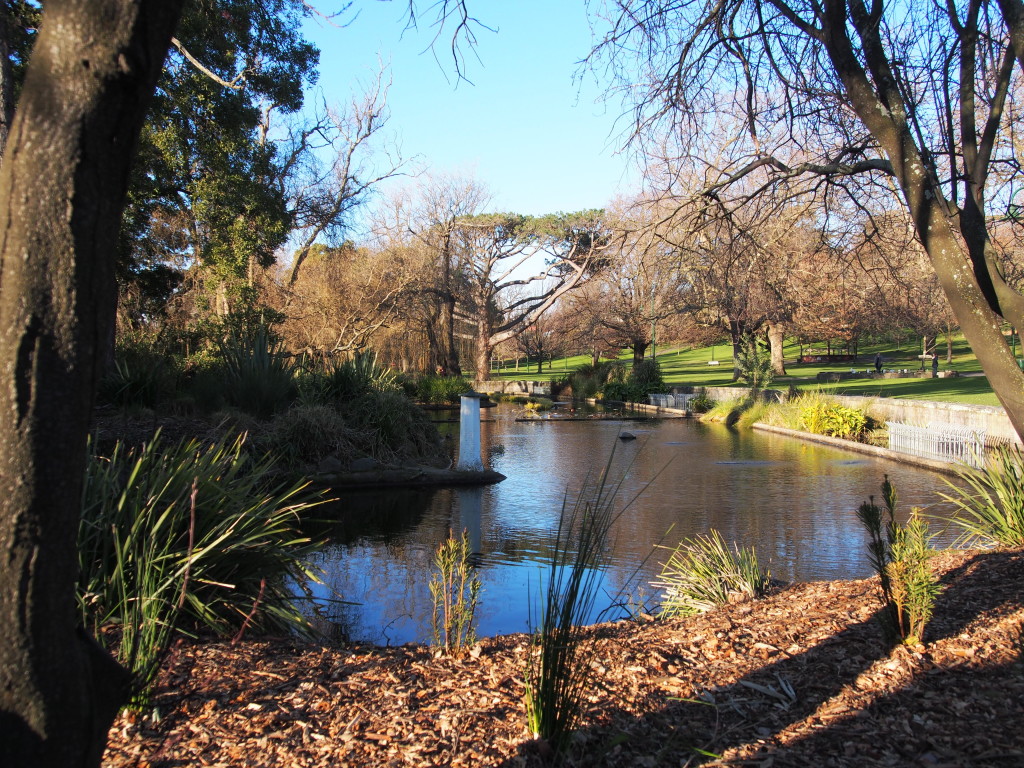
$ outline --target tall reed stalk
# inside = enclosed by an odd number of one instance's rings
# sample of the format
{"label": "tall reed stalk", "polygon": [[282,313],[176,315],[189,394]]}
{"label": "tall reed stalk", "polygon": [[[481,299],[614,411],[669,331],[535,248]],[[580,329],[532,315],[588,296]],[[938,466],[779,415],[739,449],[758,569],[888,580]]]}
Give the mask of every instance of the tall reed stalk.
{"label": "tall reed stalk", "polygon": [[613,525],[632,500],[616,513],[614,501],[622,482],[608,482],[609,463],[594,486],[588,489],[588,480],[571,504],[567,495],[563,501],[560,520],[548,570],[546,587],[541,591],[540,622],[534,629],[525,672],[525,702],[528,727],[535,738],[544,739],[560,754],[564,750],[581,717],[585,698],[592,688],[592,667],[593,645],[584,626],[596,620],[595,605],[608,555],[607,545]]}

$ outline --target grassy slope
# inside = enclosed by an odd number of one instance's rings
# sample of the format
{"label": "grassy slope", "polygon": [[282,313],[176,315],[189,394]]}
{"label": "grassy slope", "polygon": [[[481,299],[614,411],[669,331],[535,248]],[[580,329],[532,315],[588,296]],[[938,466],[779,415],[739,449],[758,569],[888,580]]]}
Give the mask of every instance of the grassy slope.
{"label": "grassy slope", "polygon": [[[785,349],[787,376],[778,378],[772,386],[818,389],[835,394],[863,395],[993,405],[999,404],[984,375],[964,376],[964,374],[980,374],[980,368],[972,351],[962,337],[955,337],[952,365],[945,362],[945,340],[940,338],[940,370],[955,369],[962,375],[956,378],[870,379],[820,384],[816,378],[818,372],[872,369],[875,352],[881,352],[885,369],[921,370],[920,347],[912,340],[905,343],[898,349],[893,344],[861,346],[857,364],[793,364],[799,352],[798,345],[788,344]],[[713,387],[736,385],[732,380],[731,351],[727,345],[720,344],[714,347],[691,349],[670,347],[664,350],[659,348],[658,357],[666,382],[670,384]],[[549,380],[562,377],[579,366],[589,363],[589,356],[574,356],[567,359],[557,358],[538,375],[535,363],[528,370],[522,363],[518,373],[510,365],[494,378]],[[625,352],[619,359],[627,362],[632,358]],[[716,367],[707,363],[713,359],[721,362]],[[926,374],[930,376],[930,364],[926,361]]]}

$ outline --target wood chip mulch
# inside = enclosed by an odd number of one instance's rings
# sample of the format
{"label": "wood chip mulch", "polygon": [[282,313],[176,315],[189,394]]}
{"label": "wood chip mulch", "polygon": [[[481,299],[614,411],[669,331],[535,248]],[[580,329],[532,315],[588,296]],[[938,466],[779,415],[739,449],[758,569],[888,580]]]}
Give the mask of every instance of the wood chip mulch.
{"label": "wood chip mulch", "polygon": [[[794,584],[762,600],[726,606],[704,616],[664,622],[605,624],[592,628],[594,684],[584,721],[563,764],[578,766],[858,766],[927,766],[1024,766],[1024,639],[1024,552],[945,552],[934,561],[944,585],[924,646],[886,648],[873,615],[878,609],[877,580]],[[156,700],[159,720],[121,717],[112,730],[104,764],[107,768],[193,766],[311,767],[378,766],[539,766],[552,761],[549,747],[528,737],[524,719],[522,675],[528,637],[519,635],[488,639],[461,658],[436,657],[429,647],[320,647],[277,641],[195,644],[177,648],[163,673]]]}

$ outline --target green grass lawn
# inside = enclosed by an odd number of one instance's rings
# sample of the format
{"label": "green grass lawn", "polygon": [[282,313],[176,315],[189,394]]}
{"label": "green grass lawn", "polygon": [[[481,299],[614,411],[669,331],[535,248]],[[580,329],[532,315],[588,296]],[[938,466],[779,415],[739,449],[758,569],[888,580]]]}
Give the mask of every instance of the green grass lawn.
{"label": "green grass lawn", "polygon": [[[882,353],[884,369],[921,370],[920,343],[907,342],[901,345],[861,345],[857,363],[813,364],[795,363],[801,349],[793,343],[785,347],[787,375],[777,378],[772,385],[777,388],[795,386],[802,389],[819,389],[828,393],[943,401],[987,405],[999,404],[972,351],[961,335],[954,338],[952,364],[946,362],[945,338],[939,341],[940,370],[954,369],[960,373],[960,377],[935,379],[930,378],[930,362],[925,360],[925,378],[901,379],[869,379],[820,384],[817,373],[872,369],[876,352]],[[731,348],[723,343],[713,347],[695,348],[659,348],[657,357],[667,384],[710,387],[736,386],[732,379]],[[496,378],[546,380],[562,378],[576,368],[591,361],[588,355],[578,355],[567,358],[557,358],[550,363],[545,363],[543,372],[538,375],[536,363],[527,368],[522,362],[518,372],[508,363],[500,373],[491,374]],[[625,350],[619,359],[627,363],[631,361],[631,354]],[[717,361],[719,365],[709,365],[709,361]]]}

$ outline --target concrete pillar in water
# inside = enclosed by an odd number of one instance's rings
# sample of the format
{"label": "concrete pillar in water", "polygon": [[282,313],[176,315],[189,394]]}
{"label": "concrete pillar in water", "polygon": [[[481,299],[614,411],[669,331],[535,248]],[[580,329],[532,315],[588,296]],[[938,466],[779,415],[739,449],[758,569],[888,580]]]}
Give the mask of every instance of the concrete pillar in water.
{"label": "concrete pillar in water", "polygon": [[475,392],[468,392],[461,396],[459,457],[456,469],[482,471],[483,467],[481,456],[480,427],[480,413],[481,399],[485,396]]}

